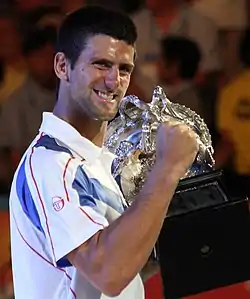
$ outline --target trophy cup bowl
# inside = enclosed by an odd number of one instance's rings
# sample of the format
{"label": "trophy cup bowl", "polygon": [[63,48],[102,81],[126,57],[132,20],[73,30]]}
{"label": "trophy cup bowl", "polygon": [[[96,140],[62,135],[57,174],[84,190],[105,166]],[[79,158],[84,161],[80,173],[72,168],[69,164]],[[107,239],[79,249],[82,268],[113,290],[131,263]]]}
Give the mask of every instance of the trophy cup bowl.
{"label": "trophy cup bowl", "polygon": [[[200,116],[190,109],[182,105],[170,101],[160,86],[156,86],[153,92],[152,101],[149,103],[145,103],[135,96],[129,95],[122,99],[119,109],[120,115],[109,124],[105,143],[105,147],[111,152],[116,155],[112,167],[112,174],[117,181],[118,179],[127,203],[131,204],[143,185],[148,174],[155,162],[156,140],[156,135],[157,129],[162,122],[170,120],[174,120],[186,125],[196,133],[199,150],[196,159],[181,180],[212,171],[214,169],[213,148],[210,134],[206,124]],[[128,103],[134,104],[133,108],[127,108]]]}

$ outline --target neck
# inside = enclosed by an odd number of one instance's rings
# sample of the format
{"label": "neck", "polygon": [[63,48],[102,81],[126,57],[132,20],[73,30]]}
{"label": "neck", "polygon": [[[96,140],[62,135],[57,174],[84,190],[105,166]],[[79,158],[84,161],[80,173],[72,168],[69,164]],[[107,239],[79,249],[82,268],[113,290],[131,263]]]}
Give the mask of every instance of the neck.
{"label": "neck", "polygon": [[75,128],[81,135],[89,140],[99,147],[102,147],[106,134],[108,121],[97,120],[89,118],[86,114],[82,114],[77,108],[75,109],[69,108],[73,106],[72,104],[68,103],[68,105],[62,105],[60,101],[60,97],[59,96],[53,111],[53,114],[67,122]]}

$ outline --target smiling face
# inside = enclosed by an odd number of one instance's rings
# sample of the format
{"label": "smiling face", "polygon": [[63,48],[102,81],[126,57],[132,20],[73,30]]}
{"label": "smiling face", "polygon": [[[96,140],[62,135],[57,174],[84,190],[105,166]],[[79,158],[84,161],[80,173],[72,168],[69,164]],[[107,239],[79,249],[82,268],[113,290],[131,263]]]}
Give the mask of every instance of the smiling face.
{"label": "smiling face", "polygon": [[[118,40],[106,35],[96,35],[89,38],[82,52],[73,69],[72,69],[69,63],[65,68],[66,70],[65,74],[66,82],[60,76],[61,84],[66,85],[70,98],[70,104],[81,110],[82,114],[91,119],[104,120],[104,121],[112,119],[116,115],[120,101],[124,96],[130,82],[130,78],[134,65],[134,60],[135,50],[133,46],[129,45],[125,41]],[[55,68],[58,69],[58,65],[63,65],[63,61],[65,57],[63,53],[57,53],[55,60]]]}

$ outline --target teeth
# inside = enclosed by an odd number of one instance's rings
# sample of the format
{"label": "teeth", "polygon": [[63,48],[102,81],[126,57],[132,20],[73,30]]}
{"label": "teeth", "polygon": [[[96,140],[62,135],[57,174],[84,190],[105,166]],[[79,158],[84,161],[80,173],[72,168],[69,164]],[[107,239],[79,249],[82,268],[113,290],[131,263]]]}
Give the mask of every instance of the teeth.
{"label": "teeth", "polygon": [[98,96],[99,96],[105,99],[105,100],[112,101],[113,99],[113,94],[108,94],[104,92],[98,91],[97,92]]}

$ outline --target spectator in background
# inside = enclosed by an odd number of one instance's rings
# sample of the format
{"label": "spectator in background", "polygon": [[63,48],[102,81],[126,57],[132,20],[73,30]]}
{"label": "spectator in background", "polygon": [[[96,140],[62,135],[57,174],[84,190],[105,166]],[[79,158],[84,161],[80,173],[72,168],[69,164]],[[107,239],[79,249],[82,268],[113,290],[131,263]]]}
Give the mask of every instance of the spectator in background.
{"label": "spectator in background", "polygon": [[53,69],[54,44],[56,37],[56,29],[49,27],[51,28],[37,29],[29,35],[24,43],[23,51],[27,64],[29,72],[29,75],[24,83],[12,95],[3,107],[0,119],[0,146],[8,148],[21,155],[26,147],[37,133],[42,117],[42,113],[45,111],[52,111],[55,103],[56,93],[56,80]]}
{"label": "spectator in background", "polygon": [[0,52],[1,69],[2,69],[1,75],[0,90],[0,107],[10,96],[24,81],[27,75],[26,66],[22,53],[21,44],[22,46],[22,40],[20,32],[20,25],[18,17],[9,10],[5,11],[5,10],[0,12],[0,39],[1,43]]}
{"label": "spectator in background", "polygon": [[215,23],[218,27],[220,36],[220,48],[225,78],[228,81],[236,75],[240,69],[241,65],[238,53],[239,44],[245,29],[247,25],[247,0],[192,0],[194,7],[203,14],[211,18]]}
{"label": "spectator in background", "polygon": [[195,86],[195,79],[199,66],[201,58],[201,53],[196,43],[188,39],[181,37],[167,37],[161,41],[161,57],[159,65],[159,69],[160,83],[172,102],[175,102],[186,106],[193,110],[205,119],[202,107],[202,103]]}
{"label": "spectator in background", "polygon": [[250,30],[247,30],[240,44],[240,54],[239,56],[244,67],[237,77],[225,86],[222,90],[218,101],[217,112],[217,126],[221,137],[215,152],[215,159],[218,167],[226,168],[227,172],[227,177],[229,181],[228,186],[235,187],[231,191],[234,196],[250,195],[250,141],[249,137],[250,129]]}
{"label": "spectator in background", "polygon": [[34,26],[38,28],[53,27],[58,28],[62,20],[63,15],[61,14],[60,7],[54,6],[41,6],[33,9],[23,14],[23,19],[25,19],[25,21],[23,24],[23,31],[27,33],[31,30]]}
{"label": "spectator in background", "polygon": [[[69,13],[82,7],[86,4],[86,0],[68,0],[54,1],[40,0],[36,0],[34,3],[37,5],[30,6],[29,9],[25,9],[21,10],[26,18],[26,26],[34,25],[40,28],[51,26],[58,28],[60,25],[64,16]],[[30,28],[28,27],[26,30]]]}
{"label": "spectator in background", "polygon": [[[146,8],[140,10],[132,16],[138,31],[138,40],[137,44],[138,58],[135,80],[138,85],[143,89],[146,96],[151,96],[153,86],[158,83],[156,64],[159,56],[160,40],[164,37],[171,35],[177,35],[194,40],[198,45],[201,51],[202,56],[201,60],[200,71],[205,78],[212,73],[216,73],[221,70],[221,66],[220,61],[218,45],[218,35],[217,28],[213,21],[199,12],[191,5],[182,0],[146,0]],[[147,79],[147,84],[145,83]]]}

